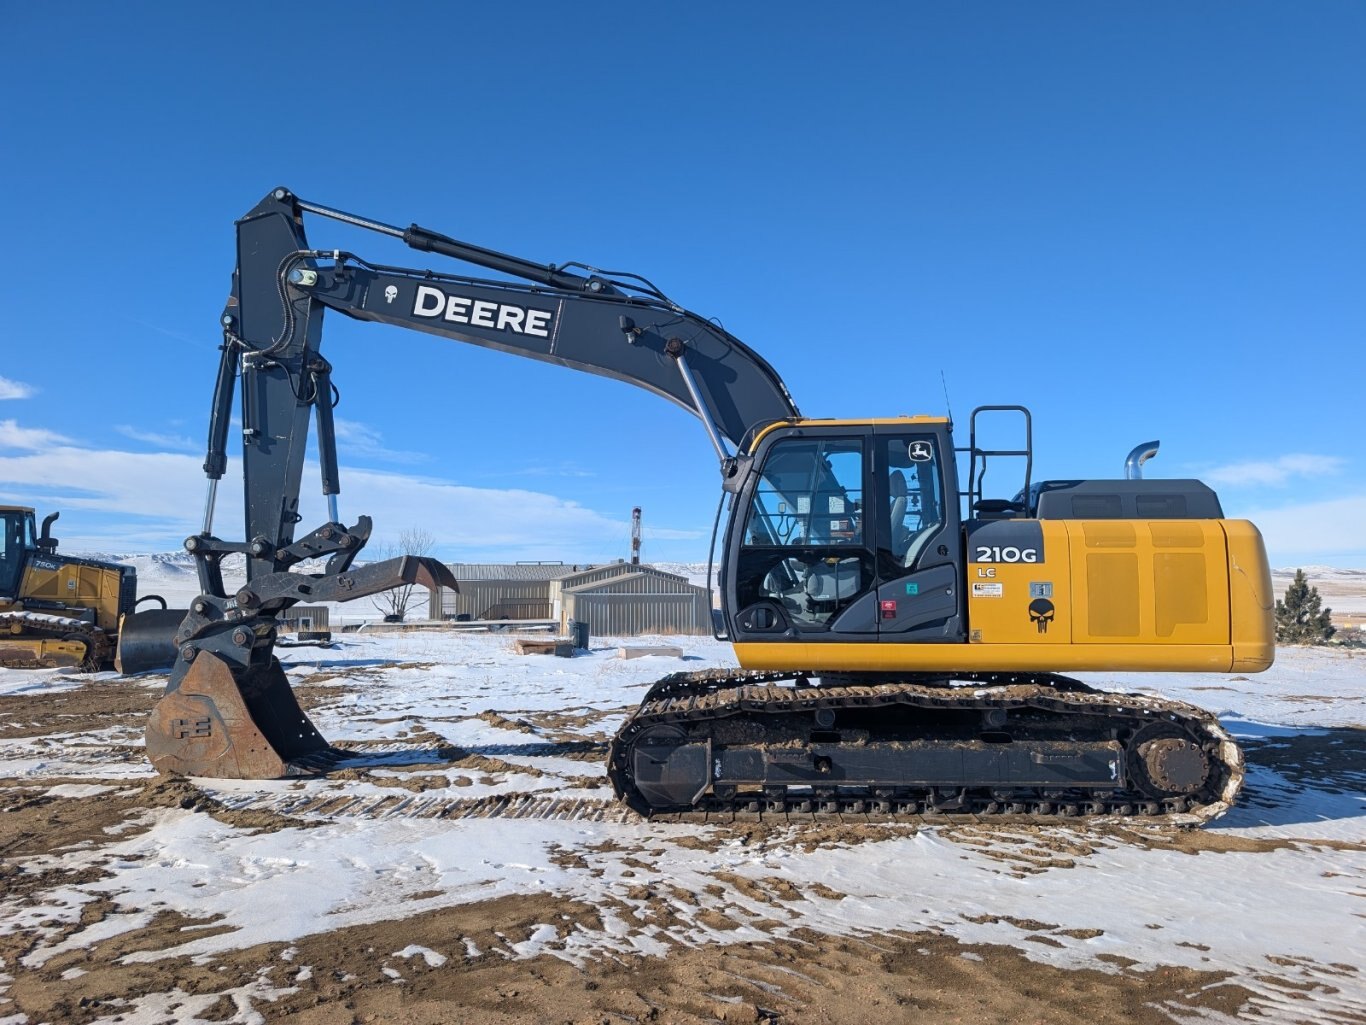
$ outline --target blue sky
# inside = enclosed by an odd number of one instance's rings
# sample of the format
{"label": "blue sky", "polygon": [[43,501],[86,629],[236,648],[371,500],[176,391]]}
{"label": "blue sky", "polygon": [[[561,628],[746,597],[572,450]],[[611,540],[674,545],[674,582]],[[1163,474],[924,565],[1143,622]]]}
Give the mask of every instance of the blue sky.
{"label": "blue sky", "polygon": [[[0,226],[0,500],[61,509],[64,546],[109,551],[171,550],[198,527],[203,501],[202,452],[237,219],[277,184],[320,203],[400,225],[410,222],[542,262],[575,260],[645,275],[685,306],[718,319],[772,362],[808,416],[878,416],[946,410],[963,424],[975,404],[1024,403],[1035,411],[1036,478],[1117,476],[1132,445],[1162,439],[1148,476],[1201,476],[1218,490],[1227,513],[1261,525],[1275,565],[1366,566],[1366,302],[1366,6],[1355,2],[866,4],[512,5],[10,4],[0,45]],[[631,506],[644,507],[647,559],[703,559],[719,492],[714,456],[699,424],[680,409],[624,384],[421,335],[330,317],[324,346],[342,394],[342,518],[371,513],[381,542],[414,525],[430,529],[449,560],[603,559],[627,556]],[[315,221],[309,239],[384,262],[445,268],[441,259]],[[217,533],[241,534],[236,476],[219,496]],[[325,519],[311,472],[305,475],[307,527]]]}

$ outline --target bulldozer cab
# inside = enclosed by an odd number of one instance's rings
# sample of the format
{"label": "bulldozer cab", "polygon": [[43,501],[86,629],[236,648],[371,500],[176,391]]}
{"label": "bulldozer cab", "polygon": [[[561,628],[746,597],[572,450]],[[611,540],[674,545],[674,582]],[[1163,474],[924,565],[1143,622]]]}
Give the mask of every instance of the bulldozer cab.
{"label": "bulldozer cab", "polygon": [[0,540],[0,600],[12,599],[16,596],[22,577],[27,555],[36,549],[34,511],[29,508],[0,506],[0,527],[3,531],[3,536]]}

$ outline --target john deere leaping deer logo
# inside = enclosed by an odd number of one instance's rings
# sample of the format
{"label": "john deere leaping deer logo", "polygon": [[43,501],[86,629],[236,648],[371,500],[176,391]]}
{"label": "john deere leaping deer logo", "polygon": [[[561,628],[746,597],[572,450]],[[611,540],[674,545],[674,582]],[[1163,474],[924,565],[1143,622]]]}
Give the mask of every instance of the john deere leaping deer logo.
{"label": "john deere leaping deer logo", "polygon": [[1040,598],[1032,601],[1028,607],[1028,613],[1031,620],[1036,623],[1037,631],[1041,634],[1046,634],[1048,626],[1055,616],[1055,608],[1052,602],[1047,599]]}

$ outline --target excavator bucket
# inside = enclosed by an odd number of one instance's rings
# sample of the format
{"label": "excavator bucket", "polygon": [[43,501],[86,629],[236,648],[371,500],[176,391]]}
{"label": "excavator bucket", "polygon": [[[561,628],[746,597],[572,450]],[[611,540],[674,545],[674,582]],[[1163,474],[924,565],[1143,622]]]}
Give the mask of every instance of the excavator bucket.
{"label": "excavator bucket", "polygon": [[145,736],[148,757],[158,772],[217,778],[265,779],[314,774],[325,771],[346,755],[329,747],[298,704],[279,661],[272,658],[268,665],[241,670],[236,680],[231,665],[212,653],[200,652],[176,690],[165,695],[154,708]]}
{"label": "excavator bucket", "polygon": [[184,609],[156,609],[137,613],[126,614],[121,618],[114,662],[115,669],[120,673],[127,675],[156,670],[168,670],[174,665],[177,655],[176,633],[187,613]]}
{"label": "excavator bucket", "polygon": [[[278,660],[257,648],[248,667],[237,667],[205,647],[195,645],[193,631],[184,646],[192,657],[182,675],[178,661],[165,693],[154,708],[146,732],[147,757],[159,772],[216,778],[270,779],[323,773],[352,754],[329,746],[301,709]],[[276,585],[307,588],[309,598],[319,601],[352,600],[405,584],[459,589],[449,569],[433,558],[404,556],[351,569],[341,574],[313,577],[284,573],[263,579]]]}

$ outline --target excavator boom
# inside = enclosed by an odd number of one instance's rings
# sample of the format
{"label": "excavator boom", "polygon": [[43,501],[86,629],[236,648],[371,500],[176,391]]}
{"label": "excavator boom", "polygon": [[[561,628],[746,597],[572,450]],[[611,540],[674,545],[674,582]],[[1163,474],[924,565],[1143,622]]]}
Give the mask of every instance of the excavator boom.
{"label": "excavator boom", "polygon": [[[642,278],[541,265],[448,238],[415,225],[405,230],[300,200],[285,189],[275,189],[237,223],[237,265],[222,322],[224,338],[212,404],[205,471],[210,483],[202,531],[185,542],[197,561],[201,593],[177,633],[178,655],[165,696],[147,731],[148,749],[155,764],[166,771],[229,776],[283,775],[317,769],[325,746],[299,710],[273,652],[276,614],[300,600],[351,599],[415,580],[456,589],[448,570],[436,560],[391,561],[351,570],[371,531],[368,517],[349,527],[337,519],[339,484],[330,364],[321,354],[323,315],[329,309],[362,320],[393,324],[628,381],[692,410],[703,422],[725,470],[736,470],[726,443],[739,447],[760,425],[800,415],[780,378],[764,360],[714,322],[682,309]],[[310,249],[303,226],[306,212],[403,239],[408,245],[522,279],[510,282],[376,265],[344,252]],[[241,381],[245,541],[226,542],[211,531],[217,484],[226,470],[228,432],[238,377]],[[296,540],[299,494],[311,418],[331,521]],[[232,596],[224,590],[220,560],[235,552],[246,556],[247,586]],[[290,572],[303,560],[327,559],[321,574]],[[316,738],[285,745],[282,736]]]}

